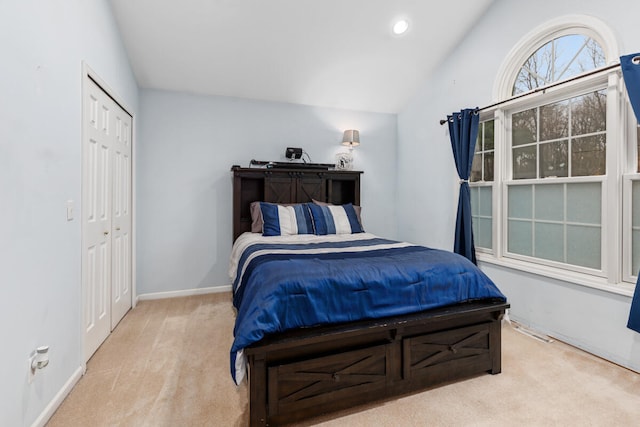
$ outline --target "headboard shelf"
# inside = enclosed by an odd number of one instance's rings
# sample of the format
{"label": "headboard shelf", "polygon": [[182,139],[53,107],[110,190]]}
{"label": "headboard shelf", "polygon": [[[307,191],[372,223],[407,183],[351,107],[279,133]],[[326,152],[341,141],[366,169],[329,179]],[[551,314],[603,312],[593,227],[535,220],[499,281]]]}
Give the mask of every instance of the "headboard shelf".
{"label": "headboard shelf", "polygon": [[314,170],[259,168],[244,168],[235,166],[231,168],[233,175],[233,241],[244,232],[251,230],[250,204],[255,201],[261,201],[284,204],[309,202],[313,199],[334,204],[341,204],[352,203],[360,206],[360,177],[363,171],[323,170]]}

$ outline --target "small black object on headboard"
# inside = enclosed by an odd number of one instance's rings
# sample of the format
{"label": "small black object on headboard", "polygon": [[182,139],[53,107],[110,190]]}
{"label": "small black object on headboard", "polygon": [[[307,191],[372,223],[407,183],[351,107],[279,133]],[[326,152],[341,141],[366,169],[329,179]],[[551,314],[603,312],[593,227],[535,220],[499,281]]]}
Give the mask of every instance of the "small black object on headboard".
{"label": "small black object on headboard", "polygon": [[304,149],[300,148],[287,147],[285,153],[285,157],[289,159],[301,159],[301,158],[303,154],[303,150]]}
{"label": "small black object on headboard", "polygon": [[233,173],[233,241],[244,232],[251,231],[251,223],[250,204],[255,201],[261,201],[286,204],[310,202],[312,199],[329,203],[338,204],[351,203],[355,205],[360,205],[360,177],[363,172],[359,171],[325,170],[307,170],[278,168],[274,169],[244,168],[234,165],[231,169]]}

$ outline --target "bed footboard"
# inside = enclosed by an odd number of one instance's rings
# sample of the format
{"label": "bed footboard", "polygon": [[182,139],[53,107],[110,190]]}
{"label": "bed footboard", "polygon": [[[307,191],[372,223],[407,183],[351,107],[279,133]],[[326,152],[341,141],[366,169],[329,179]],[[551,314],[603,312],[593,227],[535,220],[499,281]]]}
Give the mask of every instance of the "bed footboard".
{"label": "bed footboard", "polygon": [[500,321],[509,305],[501,302],[485,303],[468,303],[391,318],[362,321],[341,325],[325,326],[291,331],[266,338],[245,350],[249,366],[250,426],[280,425],[382,399],[409,393],[483,373],[498,374],[501,370],[501,328]]}

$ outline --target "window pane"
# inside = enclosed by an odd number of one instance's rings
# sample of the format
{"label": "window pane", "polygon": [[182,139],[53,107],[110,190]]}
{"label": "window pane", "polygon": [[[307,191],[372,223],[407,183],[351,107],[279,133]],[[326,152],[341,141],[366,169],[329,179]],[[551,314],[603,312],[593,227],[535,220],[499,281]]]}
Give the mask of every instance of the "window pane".
{"label": "window pane", "polygon": [[540,162],[539,169],[541,178],[548,177],[564,177],[568,176],[568,143],[565,139],[564,141],[551,142],[540,145]]}
{"label": "window pane", "polygon": [[532,256],[532,221],[524,221],[508,220],[508,251],[513,253]]}
{"label": "window pane", "polygon": [[479,205],[479,198],[478,193],[479,187],[471,187],[470,190],[470,196],[471,208],[472,216],[477,216],[479,211],[478,207]]}
{"label": "window pane", "polygon": [[640,270],[640,230],[632,230],[632,268],[631,275],[638,275]]}
{"label": "window pane", "polygon": [[478,211],[479,215],[487,217],[492,217],[492,187],[478,187],[479,193],[479,206]]}
{"label": "window pane", "polygon": [[554,81],[562,79],[566,75],[572,75],[567,72],[571,66],[573,57],[584,45],[586,37],[578,34],[574,34],[559,38],[554,40],[555,65]]}
{"label": "window pane", "polygon": [[535,218],[537,219],[555,221],[564,221],[564,184],[547,184],[545,185],[535,185]]}
{"label": "window pane", "polygon": [[523,65],[517,76],[512,92],[514,94],[523,93],[556,81],[566,79],[589,70],[601,67],[606,64],[606,59],[603,51],[599,44],[587,36],[576,34],[572,34],[557,38],[545,44],[532,54]]}
{"label": "window pane", "polygon": [[[545,84],[544,79],[540,78],[533,73],[529,72],[525,65],[521,70],[518,75],[513,90],[512,94],[514,95],[530,91],[544,85]],[[533,56],[529,58],[528,63],[535,62],[532,60]]]}
{"label": "window pane", "polygon": [[572,120],[571,118],[572,130],[572,135],[576,136],[598,132],[602,132],[606,130],[606,93],[603,91],[597,91],[571,100]]}
{"label": "window pane", "polygon": [[532,143],[537,141],[537,109],[531,109],[518,113],[512,114],[512,145],[515,146]]}
{"label": "window pane", "polygon": [[494,120],[483,122],[481,121],[476,142],[475,153],[472,164],[472,168],[470,180],[471,182],[486,181],[493,181],[494,175],[493,158],[494,160],[494,144],[493,137],[494,131]]}
{"label": "window pane", "polygon": [[545,141],[554,139],[567,138],[569,135],[569,117],[568,110],[570,101],[566,100],[556,103],[547,105],[540,107],[540,140]]}
{"label": "window pane", "polygon": [[564,262],[564,225],[560,224],[552,224],[536,222],[535,225],[535,257],[556,261]]}
{"label": "window pane", "polygon": [[[606,65],[604,53],[598,43],[588,37],[581,35],[571,35],[557,39],[557,50],[568,52],[566,56],[570,55],[574,59],[570,63],[561,65],[567,69],[562,74],[558,74],[558,80],[568,78],[584,72],[584,71],[601,67]],[[577,56],[574,55],[578,52]]]}
{"label": "window pane", "polygon": [[480,181],[482,178],[482,154],[475,154],[473,159],[471,172],[470,177],[470,181],[473,182]]}
{"label": "window pane", "polygon": [[601,224],[601,213],[602,187],[601,183],[581,183],[579,184],[567,184],[567,221],[588,224]]}
{"label": "window pane", "polygon": [[[542,184],[518,186],[513,185],[508,188],[508,231],[507,243],[509,252],[524,255],[597,269],[601,269],[601,209],[602,183],[592,183]],[[535,222],[529,220],[531,212],[535,212]],[[640,181],[636,190],[640,200]],[[640,214],[637,220],[640,224]]]}
{"label": "window pane", "polygon": [[633,181],[632,184],[632,257],[632,268],[631,275],[638,275],[640,268],[640,181]]}
{"label": "window pane", "polygon": [[553,41],[547,43],[531,55],[524,64],[519,74],[514,85],[513,94],[525,92],[544,85],[552,81],[553,47]]}
{"label": "window pane", "polygon": [[640,181],[633,181],[632,186],[632,227],[640,227]]}
{"label": "window pane", "polygon": [[513,179],[524,179],[535,178],[537,177],[536,168],[536,146],[526,146],[528,147],[516,148],[513,149],[513,157],[512,161],[513,165]]}
{"label": "window pane", "polygon": [[492,220],[488,218],[479,218],[477,222],[478,222],[477,231],[474,235],[476,238],[476,245],[479,247],[491,249],[492,247]]}
{"label": "window pane", "polygon": [[471,187],[472,228],[474,235],[474,239],[476,247],[492,249],[492,187]]}
{"label": "window pane", "polygon": [[[512,115],[512,161],[513,179],[530,179],[550,177],[595,176],[606,174],[606,92],[602,90],[577,97],[517,113]],[[540,120],[539,139],[536,120]],[[534,148],[537,141],[540,148],[535,152]],[[539,162],[536,169],[532,161]],[[640,165],[640,150],[639,148],[638,165]],[[640,136],[638,136],[638,142],[640,148]]]}
{"label": "window pane", "polygon": [[484,180],[487,181],[493,181],[494,179],[494,152],[489,152],[484,154]]}
{"label": "window pane", "polygon": [[597,269],[601,269],[601,231],[600,227],[594,227],[567,225],[567,262],[571,264]]}
{"label": "window pane", "polygon": [[605,64],[604,53],[598,43],[586,36],[574,34],[566,36],[556,39],[556,50],[558,59],[556,62],[556,80],[565,79],[576,75],[588,70],[604,66]]}
{"label": "window pane", "polygon": [[606,138],[605,134],[591,136],[574,139],[572,143],[572,153],[571,157],[572,165],[572,176],[587,176],[604,175],[606,172]]}
{"label": "window pane", "polygon": [[510,186],[508,190],[508,218],[515,218],[532,219],[532,186],[528,185],[519,185],[517,186]]}
{"label": "window pane", "polygon": [[491,120],[484,123],[484,136],[483,141],[484,139],[483,150],[494,150],[494,120]]}

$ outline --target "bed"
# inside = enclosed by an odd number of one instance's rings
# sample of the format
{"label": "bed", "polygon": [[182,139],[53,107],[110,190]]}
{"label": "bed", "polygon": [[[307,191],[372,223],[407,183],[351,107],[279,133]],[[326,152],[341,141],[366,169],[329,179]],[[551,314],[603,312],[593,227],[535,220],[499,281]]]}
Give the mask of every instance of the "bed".
{"label": "bed", "polygon": [[[250,425],[279,425],[385,398],[409,393],[487,372],[495,375],[501,371],[501,339],[500,320],[508,306],[503,295],[486,276],[465,259],[454,254],[381,238],[357,229],[350,206],[359,205],[360,172],[243,169],[236,166],[233,170],[234,188],[234,242],[229,271],[234,281],[234,304],[237,314],[233,346],[230,353],[231,372],[238,383],[247,372]],[[297,232],[265,237],[256,232],[250,206],[262,202],[266,231],[269,211],[274,204],[295,206],[306,215],[302,221],[298,216]],[[345,206],[345,218],[324,229],[323,236],[306,234],[307,213],[316,232],[323,221],[312,214],[327,202],[338,206],[324,209],[335,213]],[[337,297],[337,288],[348,288],[347,297]],[[350,226],[355,233],[335,232]],[[437,288],[445,291],[432,299]]]}

